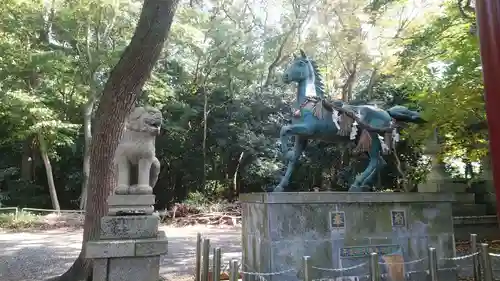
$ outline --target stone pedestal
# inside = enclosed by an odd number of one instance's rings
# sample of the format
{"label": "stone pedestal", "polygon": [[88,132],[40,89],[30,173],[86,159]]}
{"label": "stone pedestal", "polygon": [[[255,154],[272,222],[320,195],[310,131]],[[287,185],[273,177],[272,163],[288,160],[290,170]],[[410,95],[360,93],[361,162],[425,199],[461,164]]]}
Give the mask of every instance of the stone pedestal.
{"label": "stone pedestal", "polygon": [[163,231],[158,232],[159,217],[151,214],[154,202],[154,195],[111,195],[108,199],[109,213],[114,215],[106,216],[101,219],[100,240],[87,242],[86,257],[93,259],[93,281],[159,281],[159,274],[160,256],[167,253],[167,240]]}
{"label": "stone pedestal", "polygon": [[[427,254],[428,247],[436,247],[440,268],[454,268],[452,262],[440,258],[454,256],[455,250],[452,213],[453,194],[439,193],[362,193],[314,192],[310,193],[264,193],[242,194],[239,199],[242,204],[242,222],[243,270],[248,272],[273,272],[288,271],[281,274],[269,276],[268,281],[297,281],[302,279],[302,256],[310,256],[312,278],[326,280],[350,276],[350,280],[368,280],[368,263],[346,271],[328,271],[320,268],[347,268],[368,262],[369,253],[375,251],[380,254],[380,262],[394,264],[381,266],[382,273],[387,273],[391,280],[428,280],[425,271],[428,267]],[[440,280],[456,280],[456,271],[440,271]],[[423,260],[404,265],[401,263],[423,259]],[[255,280],[249,276],[244,280]]]}

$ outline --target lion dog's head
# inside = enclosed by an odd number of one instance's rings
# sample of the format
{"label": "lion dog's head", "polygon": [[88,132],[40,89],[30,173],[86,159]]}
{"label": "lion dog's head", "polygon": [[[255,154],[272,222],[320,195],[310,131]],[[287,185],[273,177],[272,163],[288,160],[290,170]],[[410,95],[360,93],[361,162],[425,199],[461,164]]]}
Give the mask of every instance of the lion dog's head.
{"label": "lion dog's head", "polygon": [[129,116],[127,120],[127,130],[135,131],[140,132],[146,132],[152,135],[159,135],[162,124],[162,113],[157,109],[153,107],[145,106],[147,107],[136,107]]}

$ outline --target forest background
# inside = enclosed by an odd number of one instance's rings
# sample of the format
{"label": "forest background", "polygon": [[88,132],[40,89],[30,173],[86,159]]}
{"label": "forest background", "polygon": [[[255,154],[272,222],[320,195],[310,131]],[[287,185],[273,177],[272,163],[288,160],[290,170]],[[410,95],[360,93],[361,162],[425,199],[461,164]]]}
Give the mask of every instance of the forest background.
{"label": "forest background", "polygon": [[[451,176],[473,183],[481,169],[478,161],[487,154],[481,65],[474,13],[469,1],[405,0],[212,0],[180,1],[169,37],[150,78],[141,92],[138,105],[149,104],[161,109],[165,119],[162,135],[157,138],[157,152],[162,168],[155,191],[158,209],[164,209],[176,202],[186,201],[197,204],[236,199],[239,193],[260,191],[277,183],[283,168],[277,140],[280,127],[289,122],[294,90],[281,82],[280,75],[294,53],[302,49],[319,64],[330,99],[340,99],[352,103],[376,103],[383,107],[402,104],[421,110],[428,123],[423,127],[405,129],[397,150],[411,191],[424,181],[429,169],[429,161],[423,154],[424,145],[438,127],[444,161]],[[50,1],[4,0],[0,10],[0,193],[0,206],[75,209],[84,207],[91,162],[90,151],[95,114],[108,76],[129,42],[139,17],[141,0],[54,0]],[[343,146],[314,142],[308,146],[302,162],[292,180],[293,190],[346,190],[355,174],[360,172],[367,160],[362,157],[352,157]],[[393,158],[378,177],[377,189],[396,190],[400,188]]]}

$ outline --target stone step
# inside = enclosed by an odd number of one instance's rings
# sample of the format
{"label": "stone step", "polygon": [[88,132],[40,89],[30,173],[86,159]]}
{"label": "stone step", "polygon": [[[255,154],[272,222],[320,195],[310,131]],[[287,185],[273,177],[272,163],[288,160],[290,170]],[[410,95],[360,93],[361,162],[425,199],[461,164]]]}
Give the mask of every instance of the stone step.
{"label": "stone step", "polygon": [[486,215],[484,216],[454,216],[453,219],[453,223],[455,227],[461,225],[496,225],[498,222],[496,215]]}
{"label": "stone step", "polygon": [[452,206],[452,212],[453,216],[483,216],[487,214],[487,205],[485,204],[472,204],[454,203]]}
{"label": "stone step", "polygon": [[460,240],[469,240],[471,233],[477,234],[480,239],[492,240],[496,240],[500,239],[498,229],[498,223],[496,215],[488,215],[486,216],[471,216],[453,217],[454,229],[454,233],[455,239]]}
{"label": "stone step", "polygon": [[456,204],[472,204],[476,203],[475,199],[476,201],[475,195],[474,193],[458,192],[454,194],[454,195],[456,202]]}
{"label": "stone step", "polygon": [[495,193],[479,193],[475,194],[475,201],[476,203],[485,204],[487,207],[486,211],[488,215],[495,215],[496,213],[496,197]]}
{"label": "stone step", "polygon": [[496,197],[495,193],[478,193],[476,194],[475,195],[475,199],[477,203],[479,203],[494,204],[496,201]]}

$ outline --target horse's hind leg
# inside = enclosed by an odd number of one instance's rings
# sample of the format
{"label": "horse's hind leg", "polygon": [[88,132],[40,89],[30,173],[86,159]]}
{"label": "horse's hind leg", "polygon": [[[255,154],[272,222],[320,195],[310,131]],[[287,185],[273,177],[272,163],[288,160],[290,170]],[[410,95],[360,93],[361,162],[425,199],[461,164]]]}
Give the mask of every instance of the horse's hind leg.
{"label": "horse's hind leg", "polygon": [[378,156],[377,160],[375,161],[372,167],[370,167],[370,172],[364,179],[361,183],[360,186],[362,187],[363,191],[369,191],[369,186],[373,180],[373,179],[378,171],[384,167],[387,163],[386,162],[382,157],[383,156]]}
{"label": "horse's hind leg", "polygon": [[372,133],[371,135],[372,139],[371,148],[369,154],[370,161],[366,169],[359,175],[355,179],[354,183],[350,186],[349,192],[357,192],[370,191],[367,188],[375,176],[377,171],[383,167],[386,163],[384,159],[380,155],[381,149],[381,145],[377,135]]}
{"label": "horse's hind leg", "polygon": [[285,173],[282,177],[280,182],[276,188],[275,187],[274,191],[279,192],[281,192],[285,190],[289,183],[289,181],[293,172],[294,168],[298,161],[307,144],[307,138],[298,136],[296,136],[294,148],[292,152],[293,153],[288,160],[288,163],[287,168]]}

